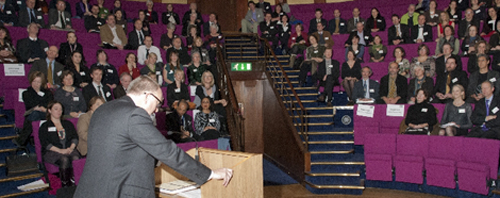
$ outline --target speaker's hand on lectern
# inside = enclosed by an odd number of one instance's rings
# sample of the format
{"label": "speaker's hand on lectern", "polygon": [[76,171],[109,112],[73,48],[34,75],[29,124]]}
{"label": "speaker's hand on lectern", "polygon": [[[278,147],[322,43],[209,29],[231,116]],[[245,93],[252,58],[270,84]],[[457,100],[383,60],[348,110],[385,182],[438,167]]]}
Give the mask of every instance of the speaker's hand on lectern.
{"label": "speaker's hand on lectern", "polygon": [[233,174],[233,170],[228,168],[222,168],[214,170],[213,171],[212,179],[223,180],[223,185],[226,186],[228,185],[231,179]]}

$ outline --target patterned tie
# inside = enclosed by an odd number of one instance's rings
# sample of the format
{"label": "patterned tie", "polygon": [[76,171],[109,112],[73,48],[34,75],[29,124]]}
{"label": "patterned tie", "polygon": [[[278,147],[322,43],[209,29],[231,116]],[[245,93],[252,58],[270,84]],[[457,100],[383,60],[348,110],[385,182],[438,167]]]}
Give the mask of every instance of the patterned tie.
{"label": "patterned tie", "polygon": [[143,45],[144,40],[144,36],[141,30],[140,32],[139,30],[140,38],[139,44],[142,45]]}
{"label": "patterned tie", "polygon": [[395,84],[396,79],[395,78],[393,79],[390,78],[389,83],[389,90],[388,97],[391,98],[395,98],[397,95],[397,91],[396,82]]}
{"label": "patterned tie", "polygon": [[48,67],[47,78],[49,83],[54,84],[53,79],[53,74],[52,67],[53,61],[50,61]]}
{"label": "patterned tie", "polygon": [[97,86],[98,90],[98,95],[102,97],[103,97],[103,94],[101,90],[101,86],[99,85]]}
{"label": "patterned tie", "polygon": [[63,12],[60,11],[59,14],[60,14],[61,28],[64,29],[66,28],[66,24],[64,19]]}
{"label": "patterned tie", "polygon": [[[486,104],[486,116],[489,116],[489,100],[487,99],[485,100]],[[482,129],[483,131],[487,131],[489,129],[484,125],[486,124],[483,124]]]}

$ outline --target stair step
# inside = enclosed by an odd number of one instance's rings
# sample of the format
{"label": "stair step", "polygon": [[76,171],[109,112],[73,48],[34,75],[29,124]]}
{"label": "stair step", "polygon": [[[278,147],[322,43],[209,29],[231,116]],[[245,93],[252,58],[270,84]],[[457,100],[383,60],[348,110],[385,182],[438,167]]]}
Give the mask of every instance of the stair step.
{"label": "stair step", "polygon": [[[299,78],[299,75],[287,75],[288,78]],[[272,76],[272,78],[281,78],[281,76]]]}
{"label": "stair step", "polygon": [[[289,70],[285,70],[285,73],[297,73],[301,71],[299,70],[295,70],[291,69]],[[279,70],[277,72],[279,73],[283,71]],[[281,65],[284,67],[286,66]]]}
{"label": "stair step", "polygon": [[0,117],[5,117],[7,115],[3,114],[0,114]]}
{"label": "stair step", "polygon": [[16,197],[26,195],[37,193],[43,192],[49,189],[50,188],[43,188],[39,189],[30,191],[20,192],[10,194],[2,196],[0,196],[0,198],[5,198]]}
{"label": "stair step", "polygon": [[[304,115],[305,118],[333,118],[333,115],[329,114],[324,114],[326,115]],[[299,115],[295,115],[290,117],[294,117],[296,118],[300,117]],[[306,101],[308,100],[301,100],[302,103],[307,103]],[[316,100],[312,100],[311,102],[317,102]]]}
{"label": "stair step", "polygon": [[251,39],[247,38],[227,38],[226,36],[225,41],[251,41]]}
{"label": "stair step", "polygon": [[258,52],[254,51],[229,51],[231,52],[226,52],[226,54],[255,54]]}
{"label": "stair step", "polygon": [[3,108],[4,105],[2,104],[0,104],[0,108]]}
{"label": "stair step", "polygon": [[12,136],[8,136],[0,137],[0,140],[5,140],[14,139],[18,137],[18,135],[14,135]]}
{"label": "stair step", "polygon": [[248,45],[254,45],[255,47],[256,43],[252,43],[247,41],[247,42],[232,43],[227,43],[224,45],[229,46],[233,46]]}
{"label": "stair step", "polygon": [[[294,87],[294,90],[316,90],[316,88],[312,87]],[[290,90],[291,90],[291,87],[288,87],[285,89]]]}
{"label": "stair step", "polygon": [[310,151],[310,154],[314,155],[317,154],[350,154],[354,152],[354,149],[350,149],[352,150],[338,151]]}
{"label": "stair step", "polygon": [[[295,84],[299,84],[299,81],[290,81],[290,83]],[[276,83],[281,84],[285,83],[283,84],[288,84],[288,82],[276,82]]]}
{"label": "stair step", "polygon": [[[306,126],[329,126],[335,124],[332,122],[329,122],[325,123],[305,123]],[[294,123],[294,126],[300,126],[300,124],[298,123]]]}
{"label": "stair step", "polygon": [[[354,141],[309,141],[308,144],[354,144]],[[305,141],[302,142],[305,144]]]}
{"label": "stair step", "polygon": [[299,93],[296,95],[301,96],[318,96],[318,93]]}
{"label": "stair step", "polygon": [[359,171],[358,173],[317,173],[305,172],[306,175],[316,177],[328,176],[335,177],[359,177],[360,175]]}
{"label": "stair step", "polygon": [[1,177],[0,182],[6,182],[22,180],[27,179],[42,177],[43,175],[43,173],[36,173],[34,174],[25,175],[19,176],[10,177],[2,178]]}
{"label": "stair step", "polygon": [[0,128],[14,128],[15,126],[15,124],[8,124],[4,125],[0,125]]}
{"label": "stair step", "polygon": [[358,162],[350,161],[346,161],[344,162],[311,162],[311,165],[365,165],[365,162]]}
{"label": "stair step", "polygon": [[339,135],[348,134],[352,134],[355,132],[349,131],[338,131],[340,132],[333,131],[329,131],[327,132],[308,132],[308,135]]}
{"label": "stair step", "polygon": [[345,189],[360,190],[364,190],[365,188],[364,186],[346,185],[319,185],[313,184],[307,181],[305,181],[306,184],[313,188],[322,189]]}

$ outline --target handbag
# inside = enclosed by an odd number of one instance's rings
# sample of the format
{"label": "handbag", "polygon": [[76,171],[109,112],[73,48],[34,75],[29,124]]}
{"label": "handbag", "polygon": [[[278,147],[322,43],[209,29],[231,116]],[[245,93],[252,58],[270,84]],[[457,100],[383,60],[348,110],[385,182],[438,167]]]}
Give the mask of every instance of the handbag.
{"label": "handbag", "polygon": [[[28,149],[24,148],[17,148],[16,150],[11,153],[11,155],[7,156],[6,159],[6,174],[8,177],[22,174],[31,173],[35,173],[39,172],[39,165],[37,162],[37,158],[36,154],[30,153]],[[26,155],[19,155],[18,152],[22,150],[26,151]]]}
{"label": "handbag", "polygon": [[420,135],[429,135],[429,130],[426,128],[416,129],[408,127],[405,132],[404,134]]}

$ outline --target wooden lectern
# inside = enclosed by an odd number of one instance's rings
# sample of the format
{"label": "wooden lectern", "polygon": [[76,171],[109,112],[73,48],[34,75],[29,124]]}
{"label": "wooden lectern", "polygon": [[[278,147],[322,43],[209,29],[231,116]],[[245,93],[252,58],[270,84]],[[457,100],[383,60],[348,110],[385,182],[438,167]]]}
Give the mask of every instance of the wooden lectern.
{"label": "wooden lectern", "polygon": [[[233,177],[228,186],[224,187],[222,184],[222,180],[210,180],[201,186],[201,192],[202,198],[221,198],[225,197],[252,198],[263,198],[263,173],[262,154],[254,154],[248,153],[202,148],[197,149],[200,162],[213,170],[220,168],[228,168],[233,169]],[[162,164],[155,169],[155,184],[157,185],[177,180],[189,180],[164,164]],[[192,149],[186,152],[192,157],[195,156],[196,149]],[[160,193],[158,197],[178,197]]]}

